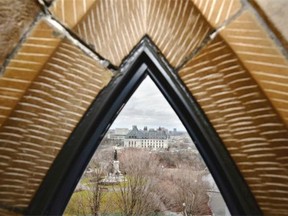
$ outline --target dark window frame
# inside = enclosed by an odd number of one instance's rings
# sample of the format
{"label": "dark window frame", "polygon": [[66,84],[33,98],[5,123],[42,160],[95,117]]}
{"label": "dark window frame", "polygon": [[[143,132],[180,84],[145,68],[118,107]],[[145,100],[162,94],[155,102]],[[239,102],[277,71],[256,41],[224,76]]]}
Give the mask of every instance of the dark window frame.
{"label": "dark window frame", "polygon": [[232,215],[262,215],[260,209],[255,199],[233,160],[226,149],[223,143],[196,101],[186,88],[176,73],[159,53],[149,38],[145,36],[124,62],[120,68],[120,72],[115,76],[106,88],[101,91],[73,132],[59,153],[48,172],[25,214],[28,215],[61,215],[63,212],[73,192],[85,169],[105,134],[125,104],[146,76],[150,76],[181,120],[202,156],[214,179]]}

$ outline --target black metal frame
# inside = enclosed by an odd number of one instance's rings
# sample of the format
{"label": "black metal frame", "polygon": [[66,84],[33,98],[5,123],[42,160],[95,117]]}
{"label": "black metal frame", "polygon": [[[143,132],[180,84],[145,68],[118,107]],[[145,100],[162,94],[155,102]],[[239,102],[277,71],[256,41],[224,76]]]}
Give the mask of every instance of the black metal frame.
{"label": "black metal frame", "polygon": [[65,144],[49,170],[39,189],[26,212],[26,215],[57,215],[62,214],[75,188],[91,158],[108,129],[122,108],[146,76],[149,75],[158,87],[177,114],[190,135],[203,158],[224,198],[229,209],[232,215],[260,215],[262,214],[250,190],[216,132],[195,100],[189,93],[181,81],[165,60],[159,53],[148,37],[145,37],[126,60],[121,68],[120,73],[114,77],[110,83],[97,97],[68,140]]}

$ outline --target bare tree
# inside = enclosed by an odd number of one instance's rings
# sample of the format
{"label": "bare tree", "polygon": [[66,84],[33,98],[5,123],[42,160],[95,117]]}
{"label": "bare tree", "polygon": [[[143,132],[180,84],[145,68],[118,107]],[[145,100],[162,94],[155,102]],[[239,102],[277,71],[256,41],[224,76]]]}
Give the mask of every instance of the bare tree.
{"label": "bare tree", "polygon": [[126,175],[126,181],[119,187],[115,187],[115,193],[117,197],[116,201],[120,210],[122,215],[127,215],[131,216],[138,215],[152,215],[159,211],[160,203],[161,203],[155,192],[154,187],[156,185],[158,164],[155,156],[151,154],[147,151],[141,150],[129,149],[121,154],[120,159],[122,165],[122,170]]}
{"label": "bare tree", "polygon": [[180,169],[166,169],[160,177],[158,183],[156,187],[163,203],[167,211],[176,212],[182,212],[182,214],[186,216],[197,215],[208,215],[211,213],[208,204],[209,198],[207,192],[209,189],[209,185],[205,180],[204,182],[202,178],[205,172],[197,171],[192,171],[187,167],[183,167]]}
{"label": "bare tree", "polygon": [[72,197],[69,202],[69,203],[66,208],[65,211],[64,215],[85,215],[89,214],[89,210],[87,207],[86,202],[87,204],[86,194],[85,194],[78,192],[74,192],[73,196]]}
{"label": "bare tree", "polygon": [[114,213],[119,213],[126,216],[147,215],[155,215],[160,211],[182,212],[182,214],[187,216],[198,215],[207,215],[211,214],[208,204],[209,198],[207,194],[209,187],[208,183],[203,179],[203,175],[207,174],[203,169],[203,163],[198,156],[189,152],[151,152],[141,149],[129,148],[131,149],[122,149],[118,158],[120,162],[120,170],[125,177],[125,181],[115,185],[111,188],[110,186],[106,186],[105,192],[103,192],[103,185],[99,184],[104,175],[105,177],[111,165],[112,150],[102,149],[89,165],[90,169],[95,171],[88,177],[92,180],[88,185],[89,189],[87,194],[80,194],[76,197],[81,200],[74,201],[76,204],[70,214],[77,215],[104,215]]}
{"label": "bare tree", "polygon": [[86,197],[88,198],[88,203],[90,210],[90,214],[91,214],[95,216],[101,215],[99,213],[100,209],[101,201],[103,195],[102,190],[100,183],[103,177],[103,170],[100,168],[94,168],[92,173],[92,177],[90,180],[89,189],[91,193],[90,196]]}
{"label": "bare tree", "polygon": [[96,160],[92,160],[89,165],[91,173],[85,173],[82,179],[85,179],[85,182],[79,183],[77,187],[79,187],[78,191],[74,192],[74,193],[66,209],[65,214],[72,215],[92,215],[96,216],[100,215],[100,211],[101,201],[103,197],[103,192],[101,187],[100,182],[103,178],[104,173],[98,162]]}
{"label": "bare tree", "polygon": [[176,195],[178,204],[179,206],[183,205],[183,214],[188,216],[189,215],[207,215],[211,214],[208,204],[209,198],[207,192],[209,189],[209,183],[203,180],[203,172],[193,172],[188,169],[184,169],[180,171],[182,172],[174,176],[174,181],[177,182],[177,191]]}

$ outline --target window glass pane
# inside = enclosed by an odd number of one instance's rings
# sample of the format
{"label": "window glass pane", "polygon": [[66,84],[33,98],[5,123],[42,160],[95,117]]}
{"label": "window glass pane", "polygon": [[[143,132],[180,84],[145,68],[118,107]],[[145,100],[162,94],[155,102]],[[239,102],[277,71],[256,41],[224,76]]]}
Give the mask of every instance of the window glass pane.
{"label": "window glass pane", "polygon": [[65,215],[230,215],[221,195],[212,177],[189,135],[173,110],[151,79],[147,77],[135,92],[123,109],[103,139],[80,181],[65,211]]}

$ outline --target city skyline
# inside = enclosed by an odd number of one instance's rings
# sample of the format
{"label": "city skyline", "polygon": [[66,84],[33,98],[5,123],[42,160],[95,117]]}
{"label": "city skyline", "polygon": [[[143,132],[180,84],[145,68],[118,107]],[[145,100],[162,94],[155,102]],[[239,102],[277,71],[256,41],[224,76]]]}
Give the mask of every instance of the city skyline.
{"label": "city skyline", "polygon": [[154,83],[148,75],[145,79],[136,90],[124,107],[111,126],[111,129],[120,128],[127,128],[131,129],[133,125],[137,125],[137,127],[142,129],[146,126],[149,128],[155,128],[163,127],[169,130],[173,130],[175,128],[179,131],[186,131],[186,130],[182,123],[172,108],[167,101],[158,88]]}

